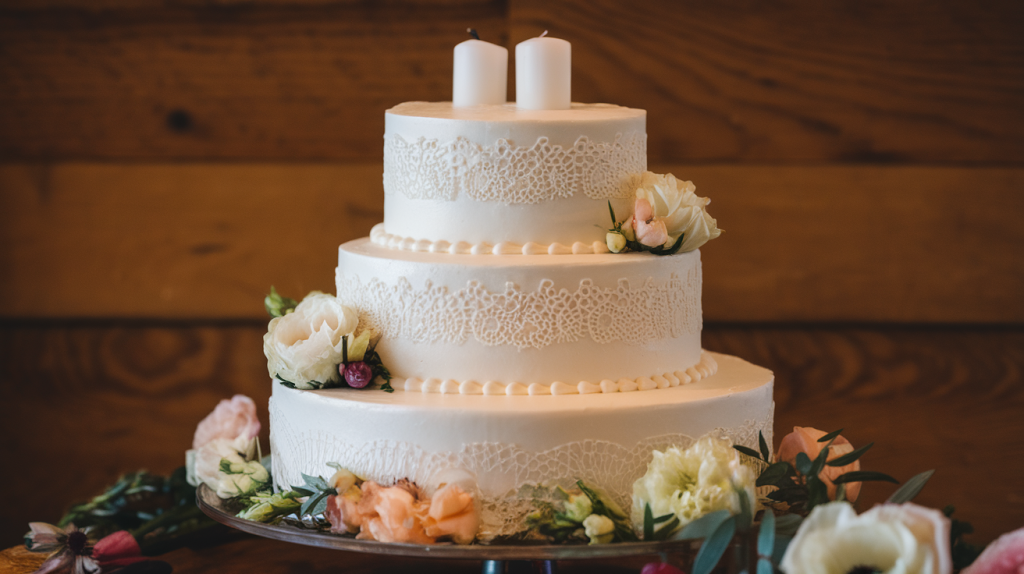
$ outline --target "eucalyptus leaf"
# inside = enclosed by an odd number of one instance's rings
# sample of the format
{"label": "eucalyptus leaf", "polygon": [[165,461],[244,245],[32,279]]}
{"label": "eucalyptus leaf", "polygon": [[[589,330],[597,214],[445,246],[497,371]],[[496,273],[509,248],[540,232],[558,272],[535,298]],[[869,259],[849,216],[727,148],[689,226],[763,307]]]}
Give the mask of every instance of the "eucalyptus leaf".
{"label": "eucalyptus leaf", "polygon": [[705,515],[689,523],[678,533],[672,538],[678,540],[689,540],[706,539],[725,521],[730,518],[730,514],[728,510],[720,510]]}
{"label": "eucalyptus leaf", "polygon": [[759,431],[758,437],[759,439],[759,446],[761,453],[761,458],[766,462],[770,461],[771,452],[769,447],[764,437],[763,432]]}
{"label": "eucalyptus leaf", "polygon": [[736,526],[739,531],[746,531],[752,526],[753,520],[753,514],[750,500],[746,491],[735,486],[733,486],[734,491],[737,495],[740,503],[740,512],[736,517]]}
{"label": "eucalyptus leaf", "polygon": [[889,497],[887,502],[896,504],[900,504],[912,501],[920,492],[935,472],[934,469],[920,473],[908,480]]}
{"label": "eucalyptus leaf", "polygon": [[[775,516],[771,508],[766,508],[763,514],[758,535],[757,546],[758,555],[765,556],[769,555],[774,547],[775,535]],[[760,564],[758,568],[760,572]]]}
{"label": "eucalyptus leaf", "polygon": [[836,458],[827,462],[828,466],[837,467],[844,466],[852,463],[859,459],[862,455],[874,445],[874,441],[851,452]]}
{"label": "eucalyptus leaf", "polygon": [[730,517],[719,525],[709,537],[703,542],[694,562],[692,574],[710,574],[717,565],[735,535],[736,529],[735,519]]}
{"label": "eucalyptus leaf", "polygon": [[796,457],[796,468],[802,475],[807,476],[812,475],[811,470],[812,463],[808,455],[803,452],[799,452]]}
{"label": "eucalyptus leaf", "polygon": [[644,521],[643,526],[644,536],[644,540],[653,540],[654,532],[654,517],[650,505],[645,503],[644,506]]}
{"label": "eucalyptus leaf", "polygon": [[841,428],[837,430],[829,433],[819,438],[817,442],[827,442],[831,441],[835,439],[845,430]]}
{"label": "eucalyptus leaf", "polygon": [[890,482],[896,484],[901,484],[898,480],[884,473],[872,471],[852,471],[836,477],[833,481],[836,484],[840,484],[854,482],[883,481]]}
{"label": "eucalyptus leaf", "polygon": [[330,488],[325,479],[319,476],[315,477],[302,473],[301,475],[305,482],[306,486],[314,490],[319,491],[325,490]]}
{"label": "eucalyptus leaf", "polygon": [[776,537],[775,546],[772,555],[773,562],[777,564],[781,562],[793,538],[792,536],[784,535],[780,535]]}
{"label": "eucalyptus leaf", "polygon": [[761,460],[761,458],[758,452],[748,447],[741,445],[733,445],[733,448],[743,454],[752,457],[756,459]]}
{"label": "eucalyptus leaf", "polygon": [[781,480],[791,474],[793,469],[789,463],[785,462],[778,462],[769,466],[757,477],[756,486],[778,486]]}
{"label": "eucalyptus leaf", "polygon": [[757,563],[756,574],[773,574],[774,570],[774,567],[770,559],[765,557],[759,558]]}
{"label": "eucalyptus leaf", "polygon": [[299,487],[293,487],[291,491],[296,492],[300,496],[305,497],[313,495],[315,492],[311,490],[305,488]]}

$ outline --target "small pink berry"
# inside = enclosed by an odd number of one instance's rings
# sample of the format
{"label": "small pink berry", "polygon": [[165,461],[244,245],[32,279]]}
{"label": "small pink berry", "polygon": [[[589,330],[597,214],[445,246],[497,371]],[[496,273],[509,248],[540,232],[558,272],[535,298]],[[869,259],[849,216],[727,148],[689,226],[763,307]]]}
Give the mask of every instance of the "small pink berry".
{"label": "small pink berry", "polygon": [[340,373],[350,387],[358,389],[364,388],[371,382],[374,377],[372,370],[369,365],[362,361],[355,361],[339,367]]}
{"label": "small pink berry", "polygon": [[666,563],[648,563],[641,569],[641,574],[684,574],[683,571],[676,567]]}

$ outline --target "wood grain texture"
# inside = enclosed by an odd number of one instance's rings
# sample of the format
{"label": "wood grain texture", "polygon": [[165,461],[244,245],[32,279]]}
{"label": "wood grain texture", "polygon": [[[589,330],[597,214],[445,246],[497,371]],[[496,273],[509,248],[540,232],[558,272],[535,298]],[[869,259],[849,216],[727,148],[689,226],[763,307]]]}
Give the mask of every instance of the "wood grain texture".
{"label": "wood grain texture", "polygon": [[491,41],[510,46],[545,29],[574,43],[574,96],[577,101],[606,101],[650,110],[651,159],[666,162],[719,161],[783,161],[1021,163],[1024,150],[1024,6],[1009,0],[977,5],[946,1],[840,4],[795,0],[768,5],[747,0],[712,2],[659,0],[635,5],[613,1],[461,0],[372,3],[318,0],[264,0],[253,2],[82,0],[14,1],[0,9],[0,158],[38,160],[71,159],[264,159],[365,161],[378,159],[383,110],[403,100],[450,100],[451,49],[472,25]]}
{"label": "wood grain texture", "polygon": [[[333,293],[337,245],[367,234],[383,217],[380,165],[286,164],[169,164],[147,165],[66,164],[39,166],[0,164],[0,274],[10,279],[0,283],[1,317],[261,318],[263,297],[270,285],[299,296],[315,288]],[[710,210],[727,232],[701,250],[705,267],[704,314],[709,321],[856,321],[1021,323],[1024,313],[1024,229],[1018,215],[1024,212],[1024,169],[985,168],[699,166],[665,165],[656,168],[696,182],[698,193],[714,198]]]}
{"label": "wood grain texture", "polygon": [[189,158],[379,159],[384,110],[404,100],[450,100],[453,45],[467,38],[465,30],[471,25],[493,41],[507,42],[503,1],[457,0],[445,2],[287,2],[102,3],[97,7],[85,2],[51,3],[44,9],[15,6],[0,9],[0,158]]}
{"label": "wood grain texture", "polygon": [[[985,542],[1024,523],[1024,498],[1014,477],[1024,473],[1024,330],[992,328],[867,328],[711,326],[705,329],[704,347],[733,354],[772,369],[776,376],[776,440],[795,425],[826,429],[845,428],[844,434],[856,445],[877,442],[863,461],[865,468],[887,472],[902,480],[931,467],[939,470],[919,500],[931,506],[957,505],[961,516],[977,526],[976,542]],[[44,485],[47,495],[8,498],[0,528],[0,547],[15,544],[30,520],[57,520],[65,505],[99,491],[123,472],[144,468],[165,473],[182,463],[196,424],[222,398],[242,392],[257,400],[264,422],[270,387],[261,350],[262,324],[214,325],[62,325],[8,324],[0,326],[0,403],[7,407],[0,421],[0,442],[7,461],[17,461],[18,472],[0,472],[0,487],[5,492],[35,493]],[[890,487],[869,485],[862,496],[865,507],[888,496]]]}
{"label": "wood grain texture", "polygon": [[866,162],[1020,162],[1024,157],[1024,5],[1011,2],[988,3],[983,7],[952,2],[862,2],[854,4],[818,3],[799,0],[769,3],[743,0],[710,3],[698,1],[645,3],[641,6],[612,0],[557,2],[517,0],[510,4],[511,39],[514,44],[546,30],[573,43],[573,96],[580,101],[606,101],[648,110],[651,160],[656,161],[767,161],[822,160]]}

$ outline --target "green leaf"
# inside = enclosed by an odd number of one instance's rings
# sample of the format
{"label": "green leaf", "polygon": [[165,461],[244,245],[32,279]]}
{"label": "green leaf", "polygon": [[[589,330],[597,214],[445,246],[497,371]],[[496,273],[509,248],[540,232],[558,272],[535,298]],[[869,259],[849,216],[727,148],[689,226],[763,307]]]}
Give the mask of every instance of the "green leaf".
{"label": "green leaf", "polygon": [[316,491],[322,491],[328,489],[330,487],[324,478],[318,476],[316,477],[302,473],[301,475],[305,482],[305,485],[309,488]]}
{"label": "green leaf", "polygon": [[835,502],[841,502],[846,500],[846,484],[840,484],[836,486]]}
{"label": "green leaf", "polygon": [[829,454],[831,442],[822,449],[814,460],[809,471],[806,476],[818,476],[824,468]]}
{"label": "green leaf", "polygon": [[678,528],[681,522],[674,514],[665,515],[665,518],[672,518],[666,525],[654,532],[654,534],[651,539],[655,541],[663,541],[668,539]]}
{"label": "green leaf", "polygon": [[784,514],[776,518],[775,523],[775,529],[778,536],[791,536],[795,534],[804,518],[797,514]]}
{"label": "green leaf", "polygon": [[301,518],[308,515],[313,514],[312,512],[318,504],[329,496],[329,493],[325,492],[319,492],[310,497],[300,506],[299,517]]}
{"label": "green leaf", "polygon": [[767,467],[758,477],[756,481],[756,486],[777,486],[780,480],[790,475],[793,470],[790,464],[786,462],[778,462]]}
{"label": "green leaf", "polygon": [[705,515],[689,523],[677,534],[672,538],[678,540],[688,540],[707,539],[725,521],[730,518],[730,514],[728,510],[720,510]]}
{"label": "green leaf", "polygon": [[291,491],[295,492],[300,496],[305,497],[312,496],[315,492],[315,491],[300,487],[293,487]]}
{"label": "green leaf", "polygon": [[758,554],[764,556],[769,555],[774,547],[775,535],[775,516],[773,512],[770,508],[766,508],[763,515],[758,536],[757,546]]}
{"label": "green leaf", "polygon": [[743,454],[752,457],[756,459],[761,460],[758,452],[748,447],[741,445],[733,445],[733,448]]}
{"label": "green leaf", "polygon": [[871,471],[852,471],[836,477],[833,481],[836,484],[840,484],[854,482],[883,481],[890,482],[896,484],[900,484],[898,480],[884,473]]}
{"label": "green leaf", "polygon": [[759,431],[759,447],[761,452],[762,458],[765,462],[769,462],[771,453],[763,434],[763,432]]}
{"label": "green leaf", "polygon": [[829,502],[827,485],[816,476],[812,476],[807,479],[808,502],[807,507],[808,511],[812,510],[815,506]]}
{"label": "green leaf", "polygon": [[772,553],[772,561],[777,564],[781,562],[793,538],[792,536],[780,535],[776,537],[775,547]]}
{"label": "green leaf", "polygon": [[297,389],[297,385],[294,383],[283,378],[279,375],[275,373],[275,378],[277,378],[281,385],[285,386],[285,387],[293,389]]}
{"label": "green leaf", "polygon": [[829,433],[819,438],[817,442],[828,442],[833,440],[839,436],[842,433],[844,429],[841,428],[837,430]]}
{"label": "green leaf", "polygon": [[269,316],[276,318],[283,316],[293,311],[298,303],[294,299],[283,297],[277,293],[275,288],[271,285],[270,294],[265,297],[265,309]]}
{"label": "green leaf", "polygon": [[799,452],[796,457],[796,468],[803,476],[810,476],[812,475],[811,471],[812,463],[808,455],[803,452]]}
{"label": "green leaf", "polygon": [[610,199],[608,202],[608,206],[611,219],[613,225],[615,225],[617,222],[616,216],[612,205],[610,201]]}
{"label": "green leaf", "polygon": [[652,511],[649,504],[644,503],[644,522],[643,526],[644,536],[644,540],[653,540],[654,530],[654,520]]}
{"label": "green leaf", "polygon": [[720,560],[736,532],[736,526],[734,517],[730,517],[719,525],[709,537],[703,543],[695,559],[691,574],[710,574]]}
{"label": "green leaf", "polygon": [[844,466],[852,463],[859,459],[862,455],[875,444],[872,442],[860,448],[841,456],[827,462],[828,465],[834,467]]}
{"label": "green leaf", "polygon": [[934,469],[920,473],[908,480],[889,497],[887,502],[897,504],[909,502],[917,496],[935,472]]}
{"label": "green leaf", "polygon": [[773,574],[774,570],[774,567],[771,560],[766,557],[762,557],[758,559],[756,570],[756,574]]}
{"label": "green leaf", "polygon": [[733,488],[739,498],[740,504],[740,512],[736,518],[736,525],[738,530],[745,531],[751,527],[753,522],[753,515],[751,506],[751,502],[746,491],[735,486]]}

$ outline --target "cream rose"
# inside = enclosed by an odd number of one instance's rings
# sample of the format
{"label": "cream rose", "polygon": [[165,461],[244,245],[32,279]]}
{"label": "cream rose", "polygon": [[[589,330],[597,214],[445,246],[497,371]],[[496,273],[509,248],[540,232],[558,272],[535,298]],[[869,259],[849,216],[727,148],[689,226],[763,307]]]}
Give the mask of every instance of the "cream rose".
{"label": "cream rose", "polygon": [[303,299],[292,313],[271,320],[264,338],[264,351],[267,358],[269,375],[294,383],[298,388],[313,388],[312,382],[325,383],[339,380],[337,365],[342,362],[342,338],[354,331],[358,323],[358,316],[356,311],[342,304],[333,296],[318,292],[312,292]]}
{"label": "cream rose", "polygon": [[709,513],[723,509],[737,515],[741,510],[740,492],[745,492],[750,505],[756,504],[754,471],[742,463],[737,451],[732,448],[731,441],[706,435],[684,451],[674,447],[662,452],[654,451],[645,475],[633,484],[632,521],[637,530],[643,530],[644,506],[649,506],[655,517],[673,513],[683,526]]}
{"label": "cream rose", "polygon": [[671,174],[663,175],[645,171],[637,190],[633,216],[624,227],[628,227],[636,235],[636,240],[650,247],[672,246],[681,234],[685,236],[678,252],[692,251],[720,235],[716,220],[707,213],[705,208],[710,203],[710,199],[697,196],[692,182],[679,180]]}
{"label": "cream rose", "polygon": [[886,574],[950,574],[952,570],[949,537],[950,522],[941,512],[909,503],[900,505],[888,504],[877,506],[858,516],[847,501],[817,505],[802,524],[783,557],[780,567],[787,574],[846,574],[857,569],[876,570]]}

